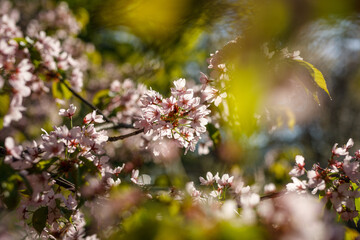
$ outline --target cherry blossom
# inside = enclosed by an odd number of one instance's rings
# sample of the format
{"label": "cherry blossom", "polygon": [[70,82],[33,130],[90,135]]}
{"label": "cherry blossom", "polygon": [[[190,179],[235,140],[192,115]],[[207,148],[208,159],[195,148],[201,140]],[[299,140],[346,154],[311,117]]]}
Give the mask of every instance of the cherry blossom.
{"label": "cherry blossom", "polygon": [[96,110],[92,111],[94,112],[88,114],[84,117],[83,122],[84,124],[95,123],[101,123],[105,122],[102,115],[98,115],[96,114]]}
{"label": "cherry blossom", "polygon": [[306,193],[306,189],[307,189],[305,181],[301,181],[297,178],[295,177],[290,178],[292,179],[293,183],[289,183],[286,185],[286,189],[291,192],[304,193]]}
{"label": "cherry blossom", "polygon": [[219,188],[229,187],[231,186],[234,179],[234,176],[231,176],[230,178],[229,174],[225,174],[220,178],[219,178],[218,182],[217,182],[219,186]]}
{"label": "cherry blossom", "polygon": [[305,172],[305,160],[303,156],[299,155],[298,154],[295,158],[296,164],[293,169],[289,172],[289,175],[294,177],[298,177],[304,174]]}
{"label": "cherry blossom", "polygon": [[215,177],[211,172],[207,172],[206,177],[206,179],[205,179],[202,177],[199,178],[201,183],[201,185],[210,185],[214,184],[214,183],[219,181],[219,173],[216,173]]}
{"label": "cherry blossom", "polygon": [[74,115],[77,108],[77,107],[72,104],[69,107],[69,109],[60,109],[59,111],[59,115],[65,117],[72,118]]}
{"label": "cherry blossom", "polygon": [[210,112],[205,105],[200,104],[200,99],[193,96],[193,90],[185,87],[186,82],[185,79],[180,79],[174,82],[175,88],[170,89],[173,95],[169,98],[165,99],[158,93],[150,89],[141,99],[142,105],[142,115],[138,121],[133,125],[137,128],[144,128],[144,132],[149,135],[152,135],[154,140],[161,139],[164,137],[175,139],[179,146],[183,147],[188,150],[194,151],[197,143],[201,138],[201,135],[206,132],[206,125],[209,121],[205,118]]}

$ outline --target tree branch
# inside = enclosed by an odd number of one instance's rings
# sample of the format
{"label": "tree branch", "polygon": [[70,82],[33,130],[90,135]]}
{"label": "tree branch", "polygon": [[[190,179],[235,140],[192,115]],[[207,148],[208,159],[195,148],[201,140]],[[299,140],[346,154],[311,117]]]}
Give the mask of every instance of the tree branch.
{"label": "tree branch", "polygon": [[140,133],[143,133],[144,131],[144,129],[141,129],[137,130],[128,134],[112,137],[110,137],[108,138],[108,142],[114,142],[120,140],[122,140],[129,137],[134,136]]}
{"label": "tree branch", "polygon": [[74,90],[67,84],[61,79],[60,81],[72,94],[83,102],[87,105],[94,110],[95,110],[100,114],[102,115],[104,119],[108,122],[112,122],[102,111],[85,99]]}
{"label": "tree branch", "polygon": [[285,191],[281,191],[279,192],[274,192],[263,196],[262,195],[260,199],[261,201],[265,200],[279,197],[285,194],[287,192]]}
{"label": "tree branch", "polygon": [[95,127],[96,131],[112,129],[122,129],[120,128],[129,129],[134,129],[133,125],[131,124],[127,124],[121,123],[117,124],[113,123],[105,123],[107,124],[103,124]]}

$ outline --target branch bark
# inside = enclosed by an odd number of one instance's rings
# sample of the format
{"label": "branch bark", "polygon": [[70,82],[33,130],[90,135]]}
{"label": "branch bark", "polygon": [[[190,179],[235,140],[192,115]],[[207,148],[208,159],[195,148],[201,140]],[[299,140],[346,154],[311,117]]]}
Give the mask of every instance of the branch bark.
{"label": "branch bark", "polygon": [[108,142],[114,142],[120,140],[122,140],[129,137],[134,136],[136,135],[144,132],[144,129],[140,129],[138,130],[137,130],[128,134],[112,137],[110,137],[108,138]]}

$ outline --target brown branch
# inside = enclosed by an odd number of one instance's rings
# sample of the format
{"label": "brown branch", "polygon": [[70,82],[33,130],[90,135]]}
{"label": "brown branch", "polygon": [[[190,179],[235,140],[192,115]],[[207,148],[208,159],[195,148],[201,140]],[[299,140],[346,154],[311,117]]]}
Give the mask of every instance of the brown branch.
{"label": "brown branch", "polygon": [[74,90],[67,84],[61,79],[60,81],[72,94],[83,102],[87,105],[94,110],[95,110],[100,114],[102,115],[104,119],[108,122],[112,122],[102,111],[85,99]]}
{"label": "brown branch", "polygon": [[95,127],[96,131],[112,129],[134,129],[133,125],[132,124],[118,123],[120,124],[109,123],[105,123],[107,124],[103,124]]}
{"label": "brown branch", "polygon": [[279,197],[285,194],[287,192],[285,191],[282,191],[278,192],[274,192],[260,197],[261,202],[262,201],[265,200]]}
{"label": "brown branch", "polygon": [[134,136],[136,135],[144,132],[144,129],[140,129],[138,130],[137,130],[128,134],[112,137],[109,137],[107,141],[110,142],[114,142],[120,140],[122,140],[129,137]]}

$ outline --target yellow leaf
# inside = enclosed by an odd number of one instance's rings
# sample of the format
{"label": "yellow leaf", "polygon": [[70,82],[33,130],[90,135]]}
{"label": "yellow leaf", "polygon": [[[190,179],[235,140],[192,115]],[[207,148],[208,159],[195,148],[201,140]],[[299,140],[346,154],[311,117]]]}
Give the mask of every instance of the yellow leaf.
{"label": "yellow leaf", "polygon": [[327,93],[331,100],[331,97],[327,87],[327,85],[322,73],[316,68],[311,64],[305,61],[301,60],[294,60],[299,63],[307,69],[311,75],[315,83],[322,89]]}

